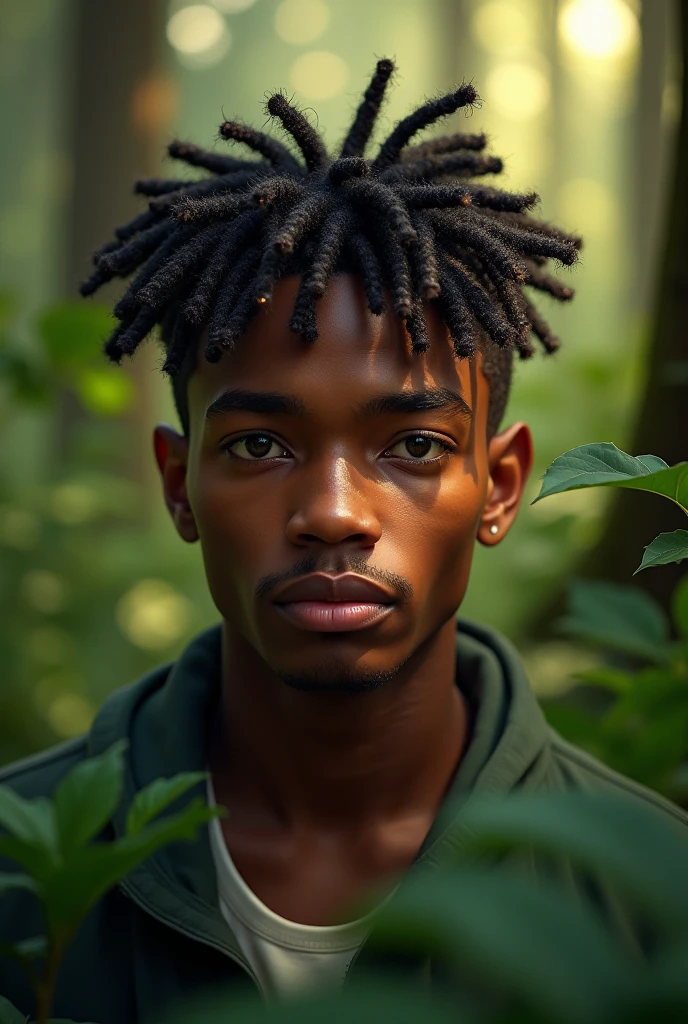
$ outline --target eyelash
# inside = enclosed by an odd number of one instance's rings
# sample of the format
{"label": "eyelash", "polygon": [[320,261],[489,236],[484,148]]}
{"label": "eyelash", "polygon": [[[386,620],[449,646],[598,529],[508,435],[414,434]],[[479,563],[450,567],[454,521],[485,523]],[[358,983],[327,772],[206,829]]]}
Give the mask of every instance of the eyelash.
{"label": "eyelash", "polygon": [[[444,439],[430,432],[419,430],[407,433],[388,448],[382,454],[411,437],[423,437],[435,442],[442,446],[443,450],[439,456],[426,460],[407,458],[400,456],[389,456],[414,465],[427,465],[434,464],[444,459],[447,455],[456,451],[456,446]],[[244,434],[223,445],[222,449],[228,456],[236,461],[251,464],[267,464],[285,456],[280,456],[263,459],[246,459],[236,455],[232,450],[237,445],[253,437],[261,437],[268,438],[278,445],[282,443],[267,432],[255,431]],[[283,449],[288,450],[284,444]]]}

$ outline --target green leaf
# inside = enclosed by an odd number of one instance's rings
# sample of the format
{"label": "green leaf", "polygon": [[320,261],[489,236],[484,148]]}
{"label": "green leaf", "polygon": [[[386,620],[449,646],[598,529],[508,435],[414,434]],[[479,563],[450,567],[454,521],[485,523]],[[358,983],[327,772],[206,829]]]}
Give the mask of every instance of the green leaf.
{"label": "green leaf", "polygon": [[603,667],[582,670],[573,674],[573,678],[586,684],[600,687],[618,695],[625,694],[633,684],[635,677],[630,673]]}
{"label": "green leaf", "polygon": [[31,876],[21,873],[14,873],[0,872],[0,896],[12,890],[21,889],[30,891],[35,893],[37,888],[36,882]]}
{"label": "green leaf", "polygon": [[17,1010],[5,997],[0,996],[0,1024],[27,1024],[28,1018]]}
{"label": "green leaf", "polygon": [[627,894],[628,899],[647,912],[649,918],[685,934],[688,924],[688,888],[685,883],[688,860],[688,840],[684,834],[685,826],[674,823],[650,804],[645,807],[622,797],[615,798],[572,792],[565,794],[511,794],[508,799],[485,801],[462,811],[462,823],[467,833],[461,849],[462,855],[515,849],[524,846],[567,858],[589,870],[604,875]]}
{"label": "green leaf", "polygon": [[127,745],[126,741],[120,741],[112,746],[102,755],[85,760],[76,766],[58,785],[54,798],[56,820],[62,856],[67,859],[77,848],[83,846],[99,833],[112,816],[120,800],[123,782],[124,764],[123,753]]}
{"label": "green leaf", "polygon": [[10,944],[0,942],[0,954],[13,960],[32,978],[34,977],[32,961],[46,956],[47,950],[47,936],[37,936]]}
{"label": "green leaf", "polygon": [[688,573],[679,581],[674,590],[672,596],[672,613],[674,622],[680,635],[688,640]]}
{"label": "green leaf", "polygon": [[170,779],[157,779],[142,790],[138,792],[131,804],[126,823],[125,830],[127,835],[137,834],[153,818],[159,814],[192,787],[204,781],[208,777],[206,772],[181,773]]}
{"label": "green leaf", "polygon": [[524,873],[503,867],[498,871],[464,865],[451,871],[441,870],[431,875],[417,874],[414,880],[404,883],[376,919],[370,942],[385,949],[433,953],[451,961],[489,987],[526,1001],[530,1008],[561,1024],[607,1024],[612,1017],[610,1009],[626,983],[633,966],[596,914],[590,911],[577,897],[549,880],[529,878]]}
{"label": "green leaf", "polygon": [[561,455],[551,464],[544,475],[541,490],[535,501],[556,493],[593,486],[627,487],[645,490],[665,496],[678,504],[688,513],[688,463],[684,462],[670,468],[661,458],[650,455],[632,457],[608,442],[583,445]]}
{"label": "green leaf", "polygon": [[196,839],[198,828],[219,814],[219,809],[209,807],[199,798],[182,811],[147,826],[142,831],[111,842],[95,844],[75,850],[69,859],[44,884],[42,893],[45,915],[52,935],[70,934],[90,908],[110,889],[158,849],[172,842],[184,840],[191,841]]}
{"label": "green leaf", "polygon": [[266,1005],[254,997],[241,997],[220,993],[188,1003],[169,1012],[156,1024],[250,1024],[353,1024],[458,1024],[486,1024],[486,1019],[456,992],[447,997],[399,979],[394,981],[370,976],[365,980],[347,982],[341,990],[290,999],[284,1003]]}
{"label": "green leaf", "polygon": [[82,366],[99,355],[104,341],[111,332],[115,324],[110,312],[106,306],[95,304],[63,303],[46,309],[39,318],[38,326],[39,336],[52,363],[57,369],[67,369]]}
{"label": "green leaf", "polygon": [[[0,827],[10,834],[9,838],[0,837],[0,856],[5,845],[26,852],[30,857],[32,850],[48,860],[55,861],[58,852],[56,823],[53,803],[43,796],[30,800],[25,799],[6,786],[0,785]],[[18,861],[26,866],[24,860]],[[11,853],[7,853],[11,857],[15,856]],[[9,840],[16,840],[14,844]]]}
{"label": "green leaf", "polygon": [[679,529],[675,531],[658,535],[649,545],[645,546],[643,557],[640,566],[635,570],[634,575],[645,568],[677,562],[688,558],[688,530]]}
{"label": "green leaf", "polygon": [[639,588],[596,581],[577,580],[571,583],[569,589],[569,613],[556,624],[562,632],[599,645],[628,653],[659,664],[667,663],[671,656],[669,623],[661,607],[649,594]]}

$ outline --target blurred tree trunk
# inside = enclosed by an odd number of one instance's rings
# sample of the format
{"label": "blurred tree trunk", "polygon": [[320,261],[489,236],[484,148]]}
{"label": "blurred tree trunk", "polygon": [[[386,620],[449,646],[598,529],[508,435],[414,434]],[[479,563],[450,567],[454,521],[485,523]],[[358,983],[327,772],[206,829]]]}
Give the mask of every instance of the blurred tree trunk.
{"label": "blurred tree trunk", "polygon": [[[161,133],[172,115],[174,100],[172,84],[163,71],[165,0],[79,0],[75,10],[73,73],[69,131],[73,169],[71,201],[67,220],[63,287],[66,298],[77,299],[79,282],[91,272],[91,253],[112,236],[114,227],[132,218],[141,208],[141,201],[131,193],[134,179],[156,173],[160,167]],[[124,370],[133,374],[139,399],[131,417],[135,440],[148,431],[151,401],[153,353],[148,353]],[[120,469],[144,485],[150,480],[150,445],[134,442]],[[62,414],[63,452],[68,452],[76,430],[86,422],[86,415],[74,400],[66,396]],[[95,300],[111,303],[122,289],[117,284],[100,291]]]}
{"label": "blurred tree trunk", "polygon": [[[644,393],[629,450],[634,455],[650,453],[662,457],[669,465],[688,459],[688,245],[688,73],[684,72],[682,79],[682,106],[669,195],[663,217],[664,239],[658,263],[659,275],[655,291]],[[582,575],[627,583],[640,561],[643,549],[657,534],[687,526],[684,514],[663,499],[643,492],[616,491],[602,536],[582,566]],[[638,134],[641,146],[638,204],[642,237],[638,238],[642,263],[653,251],[644,196],[656,194],[661,185],[657,167],[661,141],[660,104],[643,111],[641,98],[641,129]],[[646,51],[640,85],[640,97],[657,96],[657,86],[647,80],[649,76],[663,75],[663,68],[656,67],[662,51],[652,33],[652,19],[661,14],[662,3],[646,1],[643,6],[647,24],[644,39]],[[668,610],[673,587],[686,570],[685,563],[645,571],[632,581],[647,590]],[[676,21],[685,70],[688,66],[688,0],[677,0]]]}

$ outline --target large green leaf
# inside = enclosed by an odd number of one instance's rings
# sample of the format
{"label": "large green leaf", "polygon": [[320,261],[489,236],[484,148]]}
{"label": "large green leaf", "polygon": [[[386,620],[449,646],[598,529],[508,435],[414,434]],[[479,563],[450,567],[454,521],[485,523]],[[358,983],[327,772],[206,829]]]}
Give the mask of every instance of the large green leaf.
{"label": "large green leaf", "polygon": [[577,580],[570,584],[568,614],[557,623],[561,631],[593,643],[628,653],[659,664],[667,663],[671,657],[669,623],[661,607],[649,594],[639,588],[596,581]]}
{"label": "large green leaf", "polygon": [[53,365],[60,369],[69,369],[79,367],[99,356],[104,341],[111,332],[115,323],[109,310],[106,306],[90,303],[68,302],[51,307],[43,312],[38,323],[39,335]]}
{"label": "large green leaf", "polygon": [[44,845],[29,842],[7,835],[0,838],[0,857],[5,857],[16,862],[32,876],[39,881],[49,877],[55,869],[58,858],[56,852]]}
{"label": "large green leaf", "polygon": [[101,755],[90,758],[78,764],[60,783],[55,792],[54,800],[57,825],[62,856],[67,860],[77,847],[83,846],[99,833],[112,816],[120,800],[123,785],[125,740],[113,745]]}
{"label": "large green leaf", "polygon": [[462,811],[462,825],[467,831],[461,847],[462,854],[473,855],[487,851],[501,851],[526,846],[569,859],[586,869],[605,876],[626,893],[627,897],[656,921],[685,935],[688,928],[688,838],[685,834],[685,825],[673,822],[650,804],[645,807],[621,796],[614,798],[572,792],[567,794],[511,794],[507,800],[484,801]]}
{"label": "large green leaf", "polygon": [[293,999],[286,1003],[266,1006],[255,997],[249,998],[220,993],[183,1005],[172,1012],[167,1011],[157,1024],[264,1024],[379,1024],[488,1024],[483,1016],[458,995],[452,994],[451,999],[409,984],[402,979],[392,982],[387,979],[368,978],[365,982],[346,984],[342,990]]}
{"label": "large green leaf", "polygon": [[191,772],[181,773],[170,779],[158,779],[137,793],[131,804],[127,818],[125,829],[127,835],[138,833],[145,825],[190,789],[207,778],[207,772]]}
{"label": "large green leaf", "polygon": [[172,842],[184,840],[190,841],[196,838],[198,828],[219,813],[218,809],[209,807],[199,798],[182,811],[151,824],[138,833],[111,842],[95,844],[75,850],[67,861],[47,880],[42,889],[42,896],[45,913],[51,935],[70,934],[90,908],[110,889],[158,849]]}
{"label": "large green leaf", "polygon": [[21,1013],[4,997],[0,995],[0,1024],[27,1024],[27,1017]]}
{"label": "large green leaf", "polygon": [[643,556],[640,566],[635,570],[634,575],[644,569],[650,567],[678,562],[688,558],[688,530],[679,529],[675,531],[659,534],[650,544],[645,547]]}
{"label": "large green leaf", "polygon": [[503,867],[497,872],[463,864],[460,868],[419,875],[402,885],[390,902],[380,911],[370,941],[386,950],[429,952],[455,964],[488,987],[525,1001],[530,1009],[560,1024],[606,1024],[611,1018],[610,1010],[632,974],[633,965],[598,917],[574,896],[551,881],[529,877],[525,873]]}
{"label": "large green leaf", "polygon": [[670,468],[661,458],[650,455],[631,457],[609,442],[582,445],[561,455],[551,464],[544,475],[541,490],[535,501],[553,494],[586,487],[599,486],[627,487],[645,490],[662,495],[674,501],[688,513],[688,463],[684,462]]}

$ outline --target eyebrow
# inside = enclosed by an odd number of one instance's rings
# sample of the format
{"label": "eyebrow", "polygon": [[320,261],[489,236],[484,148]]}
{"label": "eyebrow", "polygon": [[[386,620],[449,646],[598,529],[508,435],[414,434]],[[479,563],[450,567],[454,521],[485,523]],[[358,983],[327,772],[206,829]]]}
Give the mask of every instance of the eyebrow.
{"label": "eyebrow", "polygon": [[[427,388],[429,389],[395,392],[373,398],[359,407],[360,414],[369,417],[388,414],[411,413],[444,409],[452,409],[467,419],[472,419],[473,412],[459,392],[446,388]],[[304,415],[307,410],[302,400],[296,397],[275,392],[259,392],[242,389],[231,389],[223,392],[210,404],[205,414],[206,423],[224,414],[235,412],[250,412],[260,414]]]}
{"label": "eyebrow", "polygon": [[251,412],[259,414],[276,414],[299,415],[305,412],[304,403],[298,398],[274,392],[258,392],[241,389],[231,389],[223,392],[210,404],[205,414],[206,423],[224,414],[234,412]]}
{"label": "eyebrow", "polygon": [[383,414],[410,413],[443,409],[452,409],[467,419],[473,419],[473,412],[459,392],[446,388],[427,388],[429,389],[397,392],[377,397],[363,404],[360,408],[361,415],[371,416]]}

